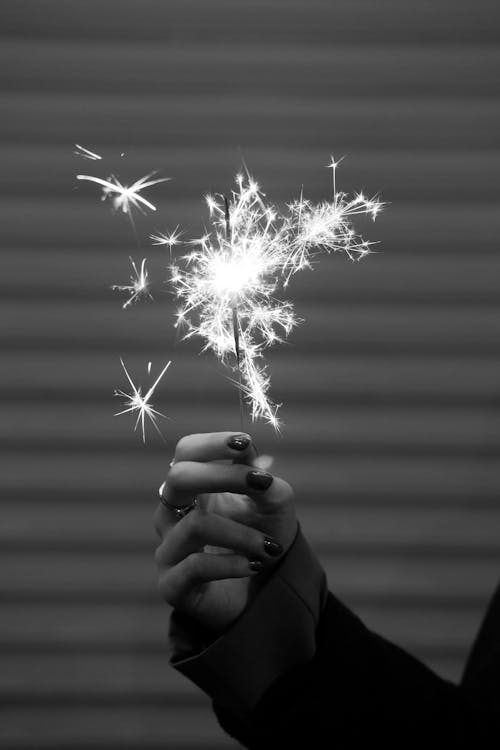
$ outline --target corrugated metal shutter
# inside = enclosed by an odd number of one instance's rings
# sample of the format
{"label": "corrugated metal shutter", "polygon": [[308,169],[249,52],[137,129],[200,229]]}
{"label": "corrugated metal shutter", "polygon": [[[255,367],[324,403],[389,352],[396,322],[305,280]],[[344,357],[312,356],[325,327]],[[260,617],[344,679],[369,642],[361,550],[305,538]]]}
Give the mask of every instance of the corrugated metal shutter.
{"label": "corrugated metal shutter", "polygon": [[[157,595],[151,513],[175,440],[185,432],[239,428],[237,396],[211,357],[198,357],[198,345],[175,343],[172,299],[157,284],[155,301],[124,312],[108,286],[128,278],[128,254],[137,254],[129,226],[98,201],[96,192],[75,184],[74,173],[83,167],[70,153],[75,140],[112,157],[125,150],[120,174],[138,176],[156,167],[175,180],[155,190],[160,212],[139,225],[139,232],[181,224],[192,237],[201,231],[204,192],[227,189],[243,155],[273,202],[287,201],[302,182],[313,199],[329,191],[328,155],[348,155],[337,175],[342,189],[380,190],[391,206],[365,234],[381,242],[381,253],[353,266],[340,256],[321,259],[317,269],[294,278],[289,292],[306,323],[271,357],[274,391],[286,425],[282,438],[261,425],[252,430],[261,449],[276,455],[276,470],[296,486],[302,524],[326,567],[332,589],[370,625],[455,680],[500,570],[499,448],[499,198],[500,136],[498,4],[494,2],[370,0],[233,2],[218,0],[44,2],[3,0],[1,11],[0,82],[1,297],[0,440],[2,446],[0,696],[4,705],[0,736],[8,748],[217,748],[235,745],[221,735],[204,696],[168,668],[165,646],[167,611]],[[138,373],[147,363],[174,359],[157,405],[171,416],[167,448],[153,440],[144,448],[124,417],[114,419],[113,389],[120,384],[119,355]],[[168,257],[161,249],[146,247],[154,279],[164,278]]]}

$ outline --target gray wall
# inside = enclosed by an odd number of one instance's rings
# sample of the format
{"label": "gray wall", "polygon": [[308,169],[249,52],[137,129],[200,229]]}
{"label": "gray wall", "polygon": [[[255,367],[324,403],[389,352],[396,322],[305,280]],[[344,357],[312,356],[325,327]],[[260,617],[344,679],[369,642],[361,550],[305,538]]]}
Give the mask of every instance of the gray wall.
{"label": "gray wall", "polygon": [[[329,195],[328,154],[347,155],[338,173],[340,187],[378,192],[392,205],[365,231],[382,252],[354,265],[339,255],[322,259],[316,270],[295,276],[289,292],[306,323],[268,357],[285,425],[281,438],[264,425],[251,428],[261,450],[276,455],[275,471],[295,484],[303,527],[328,571],[331,588],[369,624],[453,680],[457,678],[500,568],[499,466],[500,318],[498,314],[500,138],[498,3],[481,0],[386,0],[120,1],[3,0],[0,11],[1,365],[0,369],[1,517],[0,698],[5,702],[0,729],[4,748],[218,748],[227,746],[204,697],[168,667],[165,646],[167,611],[157,592],[151,517],[159,487],[177,438],[186,432],[239,428],[237,397],[211,356],[198,357],[199,343],[179,344],[171,325],[174,303],[157,282],[155,301],[124,312],[109,286],[128,279],[128,254],[140,257],[127,223],[98,201],[98,191],[76,182],[73,176],[94,166],[71,155],[75,140],[104,154],[111,170],[127,179],[157,168],[175,180],[155,190],[159,213],[139,223],[139,233],[183,225],[189,237],[201,233],[204,192],[227,190],[243,156],[273,202],[287,201],[303,184],[313,199]],[[171,357],[173,363],[155,403],[173,419],[166,425],[167,447],[153,437],[144,448],[127,417],[114,418],[113,388],[124,385],[118,361],[121,354],[137,375]],[[169,255],[145,244],[154,280],[163,279]]]}

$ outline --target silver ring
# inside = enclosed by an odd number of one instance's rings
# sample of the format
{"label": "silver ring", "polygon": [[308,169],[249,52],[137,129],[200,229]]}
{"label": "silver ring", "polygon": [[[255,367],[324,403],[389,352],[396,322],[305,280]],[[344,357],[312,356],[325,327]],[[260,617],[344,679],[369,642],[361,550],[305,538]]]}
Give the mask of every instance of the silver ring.
{"label": "silver ring", "polygon": [[188,505],[182,506],[176,506],[167,501],[167,500],[162,493],[166,483],[164,481],[159,489],[160,502],[166,508],[174,513],[176,520],[180,520],[192,511],[197,505],[197,497],[194,498],[192,503]]}

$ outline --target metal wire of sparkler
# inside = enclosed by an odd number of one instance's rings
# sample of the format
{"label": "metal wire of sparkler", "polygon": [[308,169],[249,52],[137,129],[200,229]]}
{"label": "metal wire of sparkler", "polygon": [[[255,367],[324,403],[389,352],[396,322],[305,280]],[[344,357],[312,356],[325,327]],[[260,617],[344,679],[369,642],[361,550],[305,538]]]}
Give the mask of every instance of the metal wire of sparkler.
{"label": "metal wire of sparkler", "polygon": [[[240,350],[240,326],[238,314],[237,302],[235,301],[232,308],[232,319],[234,343],[238,377],[238,395],[240,415],[240,422],[242,433],[244,429],[244,410],[241,367]],[[232,240],[230,209],[228,197],[224,196],[225,223],[226,239],[231,246]]]}

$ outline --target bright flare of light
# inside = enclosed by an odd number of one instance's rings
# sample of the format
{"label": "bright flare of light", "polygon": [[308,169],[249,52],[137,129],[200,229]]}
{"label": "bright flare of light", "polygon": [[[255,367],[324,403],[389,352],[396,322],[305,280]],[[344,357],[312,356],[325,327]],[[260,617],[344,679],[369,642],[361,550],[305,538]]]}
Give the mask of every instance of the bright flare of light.
{"label": "bright flare of light", "polygon": [[352,224],[352,217],[362,214],[369,215],[374,221],[384,205],[377,197],[367,198],[360,192],[349,198],[345,192],[336,192],[336,171],[341,160],[336,161],[331,155],[331,161],[326,167],[332,169],[333,201],[325,201],[315,204],[301,196],[299,200],[289,205],[290,253],[284,268],[285,286],[293,274],[302,269],[311,267],[311,259],[320,252],[345,252],[351,260],[360,260],[371,252],[372,243],[364,240],[362,236],[355,231]]}
{"label": "bright flare of light", "polygon": [[116,416],[136,411],[138,412],[137,418],[134,429],[136,430],[140,423],[144,444],[145,442],[145,418],[148,417],[156,430],[163,439],[163,436],[157,424],[157,418],[160,417],[166,418],[166,416],[153,408],[149,401],[161,379],[170,365],[171,361],[167,363],[156,380],[143,397],[140,385],[138,389],[133,382],[122,359],[120,359],[123,369],[132,389],[132,393],[129,394],[121,390],[115,391],[115,395],[128,399],[125,404],[128,408],[115,414]]}
{"label": "bright flare of light", "polygon": [[184,266],[182,270],[177,265],[171,266],[171,281],[181,302],[176,325],[187,326],[186,339],[198,334],[206,341],[203,350],[212,349],[223,363],[230,366],[238,375],[237,384],[250,406],[252,420],[264,418],[278,430],[277,406],[268,397],[270,380],[265,366],[261,363],[264,349],[274,343],[284,340],[298,321],[295,317],[291,303],[275,298],[288,252],[288,227],[282,222],[276,221],[276,210],[264,203],[264,196],[256,182],[249,176],[238,175],[228,211],[222,196],[206,196],[213,230],[192,243],[196,249],[183,256]]}
{"label": "bright flare of light", "polygon": [[184,268],[171,266],[171,281],[181,302],[176,324],[187,328],[186,339],[198,334],[206,341],[203,350],[212,349],[220,359],[238,373],[237,385],[250,405],[252,420],[263,417],[278,430],[277,406],[268,397],[270,378],[262,362],[264,350],[272,344],[284,341],[298,321],[291,303],[276,297],[296,271],[312,267],[311,258],[323,251],[329,252],[343,251],[353,260],[362,258],[369,253],[371,244],[358,235],[352,225],[353,216],[367,214],[374,220],[384,204],[375,197],[368,200],[361,192],[351,198],[336,189],[336,170],[340,162],[331,157],[333,200],[315,204],[303,197],[288,206],[288,213],[279,215],[273,207],[266,204],[258,184],[249,176],[238,175],[230,203],[220,196],[206,196],[212,227],[211,231],[191,243],[196,249],[183,256]]}
{"label": "bright flare of light", "polygon": [[138,269],[134,260],[130,258],[133,273],[130,277],[131,284],[127,285],[113,285],[111,288],[118,291],[130,293],[129,299],[122,305],[123,309],[127,309],[133,302],[142,297],[148,297],[153,300],[149,290],[150,284],[148,274],[146,267],[146,258],[143,258],[141,264],[140,269]]}
{"label": "bright flare of light", "polygon": [[79,144],[75,144],[75,149],[74,153],[79,156],[80,156],[89,160],[100,160],[103,158],[99,154],[95,153],[84,147]]}
{"label": "bright flare of light", "polygon": [[119,210],[130,216],[132,207],[138,209],[141,213],[145,213],[143,206],[155,212],[157,208],[149,201],[144,198],[140,193],[144,189],[163,182],[169,181],[171,178],[161,178],[153,180],[149,179],[155,174],[155,171],[144,176],[129,186],[123,184],[112,174],[107,181],[94,176],[78,174],[76,179],[83,180],[87,180],[98,184],[102,186],[102,200],[111,197],[114,209]]}
{"label": "bright flare of light", "polygon": [[159,232],[156,234],[151,234],[150,237],[153,245],[163,245],[168,246],[171,251],[174,246],[181,244],[180,238],[182,234],[179,230],[179,225],[170,234]]}

